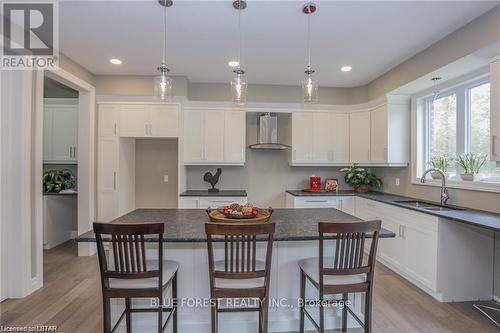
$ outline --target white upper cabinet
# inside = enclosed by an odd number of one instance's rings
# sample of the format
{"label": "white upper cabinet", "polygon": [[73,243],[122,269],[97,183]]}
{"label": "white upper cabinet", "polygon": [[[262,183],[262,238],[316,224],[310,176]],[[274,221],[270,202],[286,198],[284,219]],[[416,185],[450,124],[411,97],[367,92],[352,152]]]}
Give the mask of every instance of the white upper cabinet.
{"label": "white upper cabinet", "polygon": [[312,113],[306,112],[294,112],[292,115],[292,147],[291,164],[295,164],[308,163],[312,162],[312,141],[313,119]]}
{"label": "white upper cabinet", "polygon": [[332,134],[332,151],[331,158],[334,163],[348,163],[350,154],[349,149],[349,115],[346,113],[333,113],[331,115],[332,121],[330,131]]}
{"label": "white upper cabinet", "polygon": [[388,160],[388,124],[387,109],[385,106],[381,106],[372,111],[370,116],[371,124],[370,132],[371,138],[371,142],[370,153],[371,151],[370,162],[373,163],[386,163]]}
{"label": "white upper cabinet", "polygon": [[370,111],[356,112],[350,114],[350,162],[369,165],[407,166],[409,160],[410,132],[410,111],[409,100],[405,99],[398,99],[389,95],[386,103]]}
{"label": "white upper cabinet", "polygon": [[119,133],[121,137],[138,137],[174,138],[178,137],[179,119],[179,111],[177,105],[165,104],[129,104],[120,106],[120,115],[119,119],[120,129]]}
{"label": "white upper cabinet", "polygon": [[355,112],[350,115],[349,127],[350,137],[349,141],[350,143],[350,163],[359,163],[363,164],[370,163],[371,137],[371,111],[365,111],[363,112]]}
{"label": "white upper cabinet", "polygon": [[349,161],[349,130],[348,125],[349,121],[348,114],[343,113],[305,111],[303,112],[294,112],[292,115],[292,149],[290,165],[332,165],[346,163]]}
{"label": "white upper cabinet", "polygon": [[115,105],[100,105],[98,115],[98,137],[116,137],[120,134],[118,132],[119,126],[119,107]]}
{"label": "white upper cabinet", "polygon": [[245,159],[246,123],[245,113],[239,111],[186,109],[184,113],[184,165],[244,165]]}
{"label": "white upper cabinet", "polygon": [[64,104],[61,100],[53,105],[48,98],[44,105],[44,113],[43,117],[44,125],[44,141],[43,158],[45,163],[77,163],[78,120],[78,106],[77,102]]}
{"label": "white upper cabinet", "polygon": [[491,160],[500,161],[500,57],[497,57],[490,65],[490,99],[491,107],[490,105],[491,125]]}

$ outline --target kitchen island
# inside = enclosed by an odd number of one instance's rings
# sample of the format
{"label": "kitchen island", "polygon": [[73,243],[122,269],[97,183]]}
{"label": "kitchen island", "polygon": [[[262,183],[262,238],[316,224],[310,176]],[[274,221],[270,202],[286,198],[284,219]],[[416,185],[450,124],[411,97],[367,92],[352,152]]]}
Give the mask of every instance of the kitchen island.
{"label": "kitchen island", "polygon": [[[179,261],[178,282],[179,308],[179,332],[188,333],[193,332],[209,332],[210,318],[210,308],[195,304],[209,298],[208,261],[204,225],[209,220],[204,209],[137,209],[110,222],[111,223],[142,223],[163,222],[165,226],[164,241],[164,258]],[[273,251],[270,298],[272,303],[269,316],[269,332],[289,332],[298,330],[299,318],[297,303],[299,295],[299,269],[297,263],[301,259],[318,256],[318,221],[337,222],[343,221],[354,223],[362,220],[337,210],[329,208],[319,209],[275,209],[271,219],[276,225],[275,241]],[[232,314],[221,314],[219,332],[257,332],[257,314],[249,313],[234,313]],[[155,323],[155,315],[141,314],[132,320],[137,331],[150,331]],[[326,317],[326,327],[330,329],[341,327],[340,309],[332,309]],[[362,301],[360,293],[350,297],[354,311],[361,316]],[[94,232],[88,232],[78,237],[77,242],[95,242]],[[381,238],[391,238],[396,236],[393,232],[383,229],[380,234]],[[113,307],[113,312],[119,313],[120,303],[116,302]],[[316,295],[311,287],[306,294],[308,298]],[[352,317],[348,324],[352,327],[358,326]],[[223,249],[220,247],[216,249],[216,256],[222,254]],[[147,255],[151,257],[155,254],[152,248]],[[144,300],[141,304],[149,305],[149,300]],[[263,245],[257,249],[262,250]]]}

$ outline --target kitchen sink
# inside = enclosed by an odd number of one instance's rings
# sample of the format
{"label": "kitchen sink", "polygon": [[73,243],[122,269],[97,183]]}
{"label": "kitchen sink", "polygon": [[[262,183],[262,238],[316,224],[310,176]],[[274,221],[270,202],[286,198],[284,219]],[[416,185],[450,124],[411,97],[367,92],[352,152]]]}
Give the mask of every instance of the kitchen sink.
{"label": "kitchen sink", "polygon": [[414,200],[410,200],[412,201],[394,201],[397,203],[409,206],[431,211],[445,211],[458,210],[462,210],[459,208],[452,207],[446,206],[442,206],[440,205],[427,202],[420,201]]}

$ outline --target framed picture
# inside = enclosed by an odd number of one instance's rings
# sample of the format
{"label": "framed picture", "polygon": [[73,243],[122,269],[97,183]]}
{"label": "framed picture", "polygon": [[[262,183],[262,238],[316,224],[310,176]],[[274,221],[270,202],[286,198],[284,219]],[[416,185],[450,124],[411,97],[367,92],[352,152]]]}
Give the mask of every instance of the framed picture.
{"label": "framed picture", "polygon": [[338,179],[326,179],[325,188],[325,190],[329,192],[334,191],[338,191]]}

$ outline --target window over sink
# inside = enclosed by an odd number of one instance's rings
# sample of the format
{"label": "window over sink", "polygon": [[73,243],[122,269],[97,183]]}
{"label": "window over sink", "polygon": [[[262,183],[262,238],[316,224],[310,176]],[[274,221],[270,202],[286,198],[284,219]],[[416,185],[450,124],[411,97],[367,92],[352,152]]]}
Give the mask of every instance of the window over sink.
{"label": "window over sink", "polygon": [[[495,192],[500,190],[500,169],[495,162],[490,161],[491,142],[490,127],[490,85],[489,76],[484,76],[480,78],[466,81],[457,85],[442,88],[438,93],[434,93],[416,99],[416,127],[416,146],[414,145],[414,157],[413,166],[414,182],[418,181],[424,171],[432,166],[431,159],[440,156],[445,156],[453,160],[447,170],[450,187],[477,189],[482,189]],[[474,181],[463,181],[460,176],[463,170],[456,161],[458,156],[465,153],[473,153],[485,156],[487,159],[478,176]],[[435,183],[441,183],[438,179]]]}

